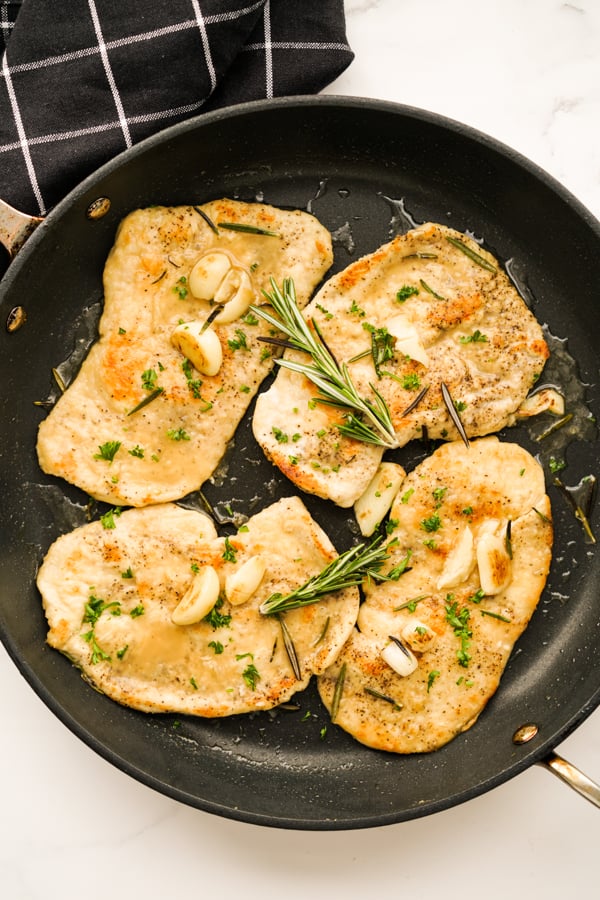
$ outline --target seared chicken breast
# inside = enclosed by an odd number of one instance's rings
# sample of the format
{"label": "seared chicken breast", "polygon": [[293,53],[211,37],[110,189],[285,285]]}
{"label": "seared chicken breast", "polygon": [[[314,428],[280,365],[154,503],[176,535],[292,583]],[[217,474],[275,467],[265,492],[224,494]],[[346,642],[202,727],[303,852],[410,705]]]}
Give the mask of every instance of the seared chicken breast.
{"label": "seared chicken breast", "polygon": [[203,514],[168,504],[124,511],[108,528],[96,520],[58,538],[48,551],[37,578],[49,627],[48,644],[67,655],[94,687],[119,703],[148,712],[168,712],[215,717],[272,708],[305,687],[313,674],[322,672],[332,663],[354,627],[360,601],[357,587],[333,592],[314,605],[286,612],[284,625],[277,616],[261,614],[259,606],[274,593],[285,594],[303,584],[337,555],[331,543],[298,498],[284,498],[257,514],[232,538],[218,537],[210,520]]}
{"label": "seared chicken breast", "polygon": [[104,308],[99,327],[99,340],[93,345],[77,376],[40,426],[37,447],[40,465],[45,472],[66,479],[97,499],[116,505],[140,506],[177,499],[200,486],[212,474],[249,403],[272,366],[272,353],[257,337],[268,333],[268,326],[247,311],[251,303],[260,302],[271,278],[293,277],[298,286],[300,304],[306,303],[332,262],[331,237],[313,216],[301,211],[284,211],[262,204],[219,199],[199,207],[154,207],[133,212],[122,222],[104,270]]}
{"label": "seared chicken breast", "polygon": [[[540,465],[523,448],[489,437],[472,442],[468,449],[461,441],[444,444],[405,478],[391,512],[386,580],[367,583],[355,630],[333,665],[318,679],[319,691],[336,724],[370,747],[402,754],[435,750],[472,726],[496,690],[514,645],[526,628],[541,596],[550,566],[552,539],[551,510]],[[339,705],[332,709],[337,686],[342,688]]]}
{"label": "seared chicken breast", "polygon": [[[448,406],[454,406],[468,437],[487,435],[513,423],[523,401],[541,373],[549,352],[540,326],[497,261],[468,236],[441,225],[427,223],[404,234],[330,278],[303,312],[316,323],[338,364],[345,364],[360,395],[372,400],[376,388],[388,406],[399,447],[427,432],[429,438],[453,440],[460,434]],[[341,435],[337,426],[345,422],[345,413],[316,401],[318,390],[303,374],[281,367],[272,386],[258,397],[253,423],[255,436],[269,459],[302,490],[327,498],[344,507],[351,506],[364,491],[376,471],[384,449]],[[309,361],[303,352],[286,351],[292,358]],[[442,384],[447,387],[447,401],[442,395]]]}

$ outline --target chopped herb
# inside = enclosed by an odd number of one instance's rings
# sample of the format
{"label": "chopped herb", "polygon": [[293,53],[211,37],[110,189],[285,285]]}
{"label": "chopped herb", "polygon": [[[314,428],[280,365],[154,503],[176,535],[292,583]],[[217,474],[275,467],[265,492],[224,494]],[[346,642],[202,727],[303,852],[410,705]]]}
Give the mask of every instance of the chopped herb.
{"label": "chopped herb", "polygon": [[509,624],[512,621],[508,618],[500,614],[489,610],[481,609],[480,612],[482,616],[486,616],[491,617]]}
{"label": "chopped herb", "polygon": [[225,544],[225,548],[222,557],[225,561],[236,562],[237,557],[235,548],[231,544],[228,536],[226,536],[224,540]]}
{"label": "chopped herb", "polygon": [[131,610],[130,613],[131,618],[135,618],[139,617],[143,615],[145,611],[143,604],[139,604]]}
{"label": "chopped herb", "polygon": [[462,509],[462,514],[463,514],[467,516],[472,516],[473,514],[473,506],[469,506]]}
{"label": "chopped herb", "polygon": [[219,233],[218,229],[214,223],[210,218],[207,213],[198,206],[193,206],[193,209],[198,213],[208,226],[214,233],[218,235]]}
{"label": "chopped herb", "polygon": [[358,306],[355,300],[353,300],[350,309],[350,313],[356,314],[360,317],[364,317],[366,314],[364,310]]}
{"label": "chopped herb", "polygon": [[278,443],[287,443],[289,439],[287,434],[283,432],[279,427],[272,427],[272,432],[275,438]]}
{"label": "chopped herb", "polygon": [[427,599],[428,595],[422,595],[415,597],[410,600],[405,602],[398,606],[393,609],[394,612],[406,609],[411,613],[415,612],[417,604],[425,599]]}
{"label": "chopped herb", "polygon": [[266,236],[277,237],[281,236],[277,233],[269,230],[243,223],[227,222],[220,222],[217,223],[219,228],[243,233]]}
{"label": "chopped herb", "polygon": [[439,508],[447,491],[447,487],[441,487],[433,490],[432,494],[434,499],[436,503],[436,508]]}
{"label": "chopped herb", "polygon": [[420,525],[425,531],[429,533],[437,531],[442,525],[441,519],[438,514],[434,514],[428,518],[421,521]]}
{"label": "chopped herb", "polygon": [[223,605],[224,601],[222,597],[220,597],[211,610],[202,620],[206,622],[215,630],[224,627],[229,627],[231,620],[231,615],[221,614],[219,611]]}
{"label": "chopped herb", "polygon": [[81,636],[91,646],[91,664],[95,665],[101,661],[111,661],[111,656],[101,648],[97,642],[93,628]]}
{"label": "chopped herb", "polygon": [[421,287],[434,297],[434,298],[442,301],[447,299],[437,293],[422,279],[420,279],[420,283]]}
{"label": "chopped herb", "polygon": [[117,651],[116,655],[118,659],[122,660],[126,653],[128,649],[129,645],[128,644],[124,646],[124,647]]}
{"label": "chopped herb", "polygon": [[133,572],[130,566],[125,571],[121,572],[121,577],[124,579],[132,579],[134,576]]}
{"label": "chopped herb", "polygon": [[389,448],[396,448],[398,443],[388,407],[383,398],[373,385],[369,385],[374,395],[371,400],[361,397],[350,377],[347,364],[339,364],[329,349],[315,320],[306,321],[297,306],[294,283],[291,279],[285,279],[281,290],[271,280],[272,294],[266,294],[279,319],[261,307],[251,307],[255,312],[288,337],[288,344],[309,354],[312,364],[303,363],[283,357],[277,360],[280,365],[304,375],[317,386],[320,395],[317,401],[344,410],[346,420],[345,424],[337,426],[341,433],[350,438]]}
{"label": "chopped herb", "polygon": [[223,644],[218,641],[210,641],[208,646],[214,650],[215,655],[219,655],[223,653],[224,649]]}
{"label": "chopped herb", "polygon": [[316,306],[323,314],[327,320],[329,320],[333,318],[333,313],[329,312],[325,307],[318,303],[317,302]]}
{"label": "chopped herb", "polygon": [[248,385],[242,384],[239,388],[240,392],[244,393],[248,393],[250,392],[250,388]]}
{"label": "chopped herb", "polygon": [[256,690],[256,684],[260,679],[260,675],[256,667],[252,661],[245,668],[242,673],[243,678],[248,687],[252,690]]}
{"label": "chopped herb", "polygon": [[235,329],[236,338],[228,340],[228,345],[232,351],[236,351],[241,349],[249,351],[249,348],[247,342],[247,337],[245,333],[242,329]]}
{"label": "chopped herb", "polygon": [[563,460],[557,460],[555,457],[551,456],[549,460],[549,469],[553,474],[558,472],[562,470],[566,467],[566,462]]}
{"label": "chopped herb", "polygon": [[393,335],[389,333],[386,327],[371,330],[371,352],[376,373],[379,378],[382,378],[381,365],[389,360],[393,359],[394,351],[395,339]]}
{"label": "chopped herb", "polygon": [[403,285],[396,293],[396,301],[403,303],[410,297],[414,295],[418,295],[419,291],[415,286]]}
{"label": "chopped herb", "polygon": [[398,711],[402,709],[402,706],[390,696],[386,695],[375,689],[369,687],[365,687],[364,690],[369,695],[388,703],[392,706],[394,710]]}
{"label": "chopped herb", "polygon": [[[468,650],[472,633],[468,626],[468,622],[470,617],[470,610],[465,606],[459,612],[457,602],[454,601],[445,606],[446,620],[452,627],[456,636],[459,638],[460,646],[457,652],[457,657],[459,664],[464,667],[468,666],[471,656]],[[453,595],[449,594],[446,599],[449,601],[453,601]]]}
{"label": "chopped herb", "polygon": [[144,458],[145,452],[143,448],[137,445],[127,452],[131,455],[137,458]]}
{"label": "chopped herb", "polygon": [[402,504],[407,504],[414,493],[415,488],[410,488],[402,495],[400,499]]}
{"label": "chopped herb", "polygon": [[436,670],[429,671],[427,682],[427,692],[428,694],[435,681],[440,675],[440,671]]}
{"label": "chopped herb", "polygon": [[148,405],[159,396],[163,393],[163,388],[160,386],[156,388],[144,398],[133,408],[127,413],[128,416],[132,415]]}
{"label": "chopped herb", "polygon": [[446,237],[447,241],[471,259],[476,264],[490,272],[495,273],[496,269],[495,266],[482,256],[458,239],[451,237]]}
{"label": "chopped herb", "polygon": [[180,299],[185,299],[188,294],[187,284],[187,280],[185,276],[181,276],[173,288],[173,291],[178,294]]}
{"label": "chopped herb", "polygon": [[192,676],[190,679],[190,683],[192,687],[194,690],[198,690],[198,685],[195,678]]}
{"label": "chopped herb", "polygon": [[415,390],[419,388],[421,383],[420,378],[417,373],[410,373],[402,377],[402,387],[406,390]]}
{"label": "chopped herb", "polygon": [[99,452],[94,455],[94,459],[103,460],[112,463],[116,454],[121,446],[121,441],[116,440],[114,441],[108,441],[101,445],[99,445]]}
{"label": "chopped herb", "polygon": [[171,439],[178,442],[183,441],[187,441],[191,440],[189,435],[184,428],[181,427],[176,429],[169,429],[167,432],[167,436]]}
{"label": "chopped herb", "polygon": [[485,595],[483,589],[479,588],[475,593],[468,598],[468,600],[476,604],[478,604],[484,599]]}
{"label": "chopped herb", "polygon": [[243,315],[242,321],[249,326],[255,326],[259,323],[259,319],[251,312],[248,312],[244,317]]}
{"label": "chopped herb", "polygon": [[116,507],[108,510],[107,512],[100,516],[100,521],[103,528],[107,530],[113,530],[116,526],[115,518],[119,517],[121,515],[122,511],[120,507]]}
{"label": "chopped herb", "polygon": [[315,603],[327,594],[349,587],[360,585],[365,577],[376,575],[384,561],[388,558],[385,549],[381,545],[382,537],[377,537],[368,547],[360,543],[334,559],[318,574],[312,577],[303,585],[285,595],[278,593],[273,594],[259,606],[259,610],[264,616]]}
{"label": "chopped herb", "polygon": [[158,375],[154,369],[148,369],[143,372],[141,377],[143,390],[152,391],[156,389],[157,385],[157,381]]}
{"label": "chopped herb", "polygon": [[459,339],[460,343],[464,344],[473,343],[480,343],[488,341],[488,337],[480,332],[479,329],[476,329],[471,336],[461,336]]}
{"label": "chopped herb", "polygon": [[373,576],[377,581],[398,581],[402,574],[410,570],[409,563],[413,552],[409,549],[404,558],[385,575],[378,573]]}
{"label": "chopped herb", "polygon": [[330,716],[332,723],[336,719],[339,709],[343,693],[346,674],[346,663],[344,662],[340,668],[336,681],[332,700]]}

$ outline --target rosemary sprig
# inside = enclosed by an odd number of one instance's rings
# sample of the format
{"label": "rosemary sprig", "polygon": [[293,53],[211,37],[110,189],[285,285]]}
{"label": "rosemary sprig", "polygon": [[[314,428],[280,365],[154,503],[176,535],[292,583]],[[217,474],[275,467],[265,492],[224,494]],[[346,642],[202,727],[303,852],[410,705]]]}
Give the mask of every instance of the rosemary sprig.
{"label": "rosemary sprig", "polygon": [[334,559],[318,574],[307,580],[304,584],[285,595],[274,593],[260,605],[259,610],[262,615],[272,615],[316,603],[326,595],[350,587],[359,586],[366,577],[376,577],[381,566],[388,557],[385,546],[381,546],[384,537],[380,535],[366,547],[362,544],[356,545]]}
{"label": "rosemary sprig", "polygon": [[[350,438],[392,449],[397,448],[399,444],[387,405],[383,397],[371,383],[374,399],[367,399],[360,396],[352,380],[346,363],[339,364],[329,349],[315,320],[306,321],[298,308],[293,280],[288,278],[283,281],[281,290],[271,278],[272,292],[264,292],[275,312],[275,317],[263,307],[251,306],[251,310],[287,336],[286,346],[303,351],[311,357],[312,363],[305,363],[285,358],[277,358],[277,363],[308,378],[317,388],[320,394],[319,402],[337,407],[345,412],[346,422],[338,427],[341,433]],[[277,339],[265,338],[264,341],[277,343]]]}

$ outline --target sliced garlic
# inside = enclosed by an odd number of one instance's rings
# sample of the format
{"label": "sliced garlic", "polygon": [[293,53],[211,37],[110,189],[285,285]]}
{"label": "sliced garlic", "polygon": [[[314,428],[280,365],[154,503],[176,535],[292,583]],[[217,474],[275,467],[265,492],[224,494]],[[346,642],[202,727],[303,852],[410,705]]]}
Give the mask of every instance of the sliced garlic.
{"label": "sliced garlic", "polygon": [[171,334],[171,342],[192,364],[198,372],[210,376],[217,374],[222,364],[223,359],[221,342],[215,331],[211,327],[204,329],[204,323],[196,321],[179,324]]}
{"label": "sliced garlic", "polygon": [[442,572],[437,580],[437,589],[442,590],[455,587],[462,583],[469,577],[476,563],[475,547],[472,529],[467,525],[464,529],[458,541],[446,558]]}
{"label": "sliced garlic", "polygon": [[230,323],[244,315],[255,298],[255,294],[250,277],[246,271],[242,269],[232,268],[225,278],[214,297],[215,303],[224,305],[223,310],[216,316],[214,321],[221,324]]}
{"label": "sliced garlic", "polygon": [[220,590],[220,585],[218,573],[212,566],[203,566],[194,577],[192,583],[172,613],[171,619],[174,624],[182,626],[194,624],[200,621],[211,611],[218,599]]}
{"label": "sliced garlic", "polygon": [[516,416],[520,419],[532,417],[546,411],[558,416],[564,415],[565,411],[565,403],[563,395],[558,392],[555,388],[542,388],[529,396],[521,403],[516,412]]}
{"label": "sliced garlic", "polygon": [[398,639],[390,636],[390,643],[383,648],[381,654],[386,663],[398,674],[405,677],[415,671],[418,666],[417,660],[411,650],[407,647]]}
{"label": "sliced garlic", "polygon": [[227,254],[217,251],[210,251],[200,258],[191,269],[188,279],[188,287],[194,297],[198,299],[209,300],[213,299],[228,272],[232,267],[231,260]]}
{"label": "sliced garlic", "polygon": [[489,532],[481,534],[476,545],[476,554],[481,588],[486,595],[495,595],[499,593],[510,583],[512,576],[512,566],[511,559],[507,551],[505,539],[493,533]]}
{"label": "sliced garlic", "polygon": [[406,475],[405,471],[400,465],[389,462],[382,462],[379,466],[375,475],[363,493],[354,504],[355,516],[361,532],[365,536],[370,536],[388,512]]}
{"label": "sliced garlic", "polygon": [[402,639],[408,646],[412,650],[423,652],[430,648],[436,640],[437,635],[426,623],[412,616],[402,630],[401,635]]}
{"label": "sliced garlic", "polygon": [[429,357],[422,343],[417,329],[413,323],[406,317],[402,315],[396,315],[386,323],[387,331],[396,338],[395,349],[399,352],[421,363],[425,366],[429,366]]}
{"label": "sliced garlic", "polygon": [[228,600],[234,606],[243,604],[255,593],[261,582],[266,570],[266,562],[262,556],[256,555],[246,560],[237,570],[227,575],[225,582],[225,593]]}

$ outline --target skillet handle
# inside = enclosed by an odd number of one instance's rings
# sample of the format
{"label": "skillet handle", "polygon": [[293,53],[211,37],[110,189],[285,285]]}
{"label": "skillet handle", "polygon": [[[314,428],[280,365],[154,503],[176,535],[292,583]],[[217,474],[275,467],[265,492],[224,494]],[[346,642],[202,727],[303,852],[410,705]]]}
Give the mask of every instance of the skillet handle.
{"label": "skillet handle", "polygon": [[11,259],[15,256],[32,233],[43,220],[42,218],[28,215],[15,209],[4,201],[0,199],[0,242],[7,250]]}
{"label": "skillet handle", "polygon": [[539,761],[539,764],[558,777],[565,783],[574,790],[597,807],[600,808],[600,785],[596,784],[583,773],[570,763],[555,753],[551,753]]}

